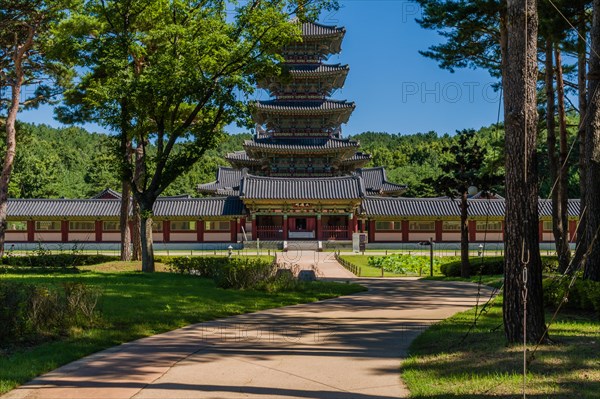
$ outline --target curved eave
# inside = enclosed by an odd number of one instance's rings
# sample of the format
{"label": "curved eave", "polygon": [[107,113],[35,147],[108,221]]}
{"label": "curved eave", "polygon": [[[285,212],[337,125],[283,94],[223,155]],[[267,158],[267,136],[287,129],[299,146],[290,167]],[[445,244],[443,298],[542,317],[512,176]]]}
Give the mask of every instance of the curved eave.
{"label": "curved eave", "polygon": [[334,121],[337,123],[347,123],[347,122],[355,108],[355,103],[348,103],[348,106],[336,108],[315,108],[293,107],[282,107],[270,106],[268,107],[257,105],[253,114],[254,121],[259,124],[263,124],[277,116],[327,116],[332,117],[337,116]]}

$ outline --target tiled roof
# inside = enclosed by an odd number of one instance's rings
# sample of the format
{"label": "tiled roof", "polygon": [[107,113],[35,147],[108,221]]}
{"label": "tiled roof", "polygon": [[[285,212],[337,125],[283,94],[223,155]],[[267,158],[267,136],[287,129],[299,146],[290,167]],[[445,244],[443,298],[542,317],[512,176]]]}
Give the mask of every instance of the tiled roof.
{"label": "tiled roof", "polygon": [[341,100],[326,100],[304,101],[291,101],[269,100],[267,101],[258,101],[256,104],[258,111],[271,111],[278,112],[311,114],[314,113],[326,113],[339,110],[351,110],[355,108],[355,103]]}
{"label": "tiled roof", "polygon": [[197,187],[198,192],[213,193],[220,195],[236,195],[238,194],[237,190],[239,187],[243,172],[242,170],[233,168],[219,167],[217,172],[216,181],[214,182],[203,184],[199,184]]}
{"label": "tiled roof", "polygon": [[225,158],[230,161],[238,163],[253,164],[260,164],[261,160],[250,158],[246,152],[244,151],[237,151],[232,153],[228,153]]}
{"label": "tiled roof", "polygon": [[347,139],[324,138],[304,139],[277,139],[265,138],[267,139],[246,140],[243,146],[248,149],[259,149],[278,152],[308,152],[312,153],[321,152],[329,152],[342,149],[355,148],[359,148],[359,143],[355,141]]}
{"label": "tiled roof", "polygon": [[121,198],[121,193],[109,188],[105,189],[94,196],[90,199],[116,199]]}
{"label": "tiled roof", "polygon": [[288,64],[289,72],[291,75],[298,76],[307,76],[322,75],[331,73],[348,72],[350,68],[348,65],[334,64],[336,65],[320,64]]}
{"label": "tiled roof", "polygon": [[[318,37],[337,36],[345,33],[345,28],[341,27],[323,25],[318,23],[310,22],[302,22],[302,37]],[[294,21],[298,21],[296,18]]]}
{"label": "tiled roof", "polygon": [[355,163],[363,161],[367,161],[371,160],[372,156],[369,154],[361,152],[357,152],[350,158],[348,158],[344,160],[343,159],[343,163],[352,164],[350,163]]}
{"label": "tiled roof", "polygon": [[[362,209],[367,216],[408,217],[460,217],[460,200],[447,198],[396,198],[366,197],[362,204]],[[500,218],[504,217],[505,209],[505,199],[468,199],[469,207],[469,217],[487,217]],[[551,201],[547,200],[540,200],[539,205],[539,216],[546,217],[551,215]],[[569,200],[568,208],[569,216],[574,217],[578,216],[579,212],[579,199]]]}
{"label": "tiled roof", "polygon": [[391,183],[387,181],[386,173],[384,167],[375,167],[373,168],[365,168],[359,169],[356,174],[362,176],[367,191],[373,193],[392,193],[405,191],[407,186]]}
{"label": "tiled roof", "polygon": [[362,180],[357,176],[318,178],[287,178],[261,177],[249,175],[242,180],[241,192],[241,196],[247,199],[280,199],[284,200],[289,199],[300,200],[323,199],[358,199],[364,197],[364,188],[362,184]]}
{"label": "tiled roof", "polygon": [[[120,214],[120,207],[121,201],[117,199],[9,199],[8,204],[8,216],[14,218],[118,218]],[[242,201],[237,197],[224,197],[222,198],[160,198],[155,202],[154,213],[155,217],[192,217],[215,216],[237,216],[245,213]]]}

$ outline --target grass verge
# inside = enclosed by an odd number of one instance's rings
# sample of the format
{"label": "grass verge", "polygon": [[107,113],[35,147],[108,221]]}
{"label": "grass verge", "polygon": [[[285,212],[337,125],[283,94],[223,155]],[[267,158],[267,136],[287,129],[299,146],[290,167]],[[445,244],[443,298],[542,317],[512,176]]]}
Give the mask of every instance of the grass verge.
{"label": "grass verge", "polygon": [[[473,310],[458,314],[428,329],[413,342],[410,349],[410,358],[401,365],[402,377],[410,390],[411,397],[436,399],[449,398],[457,399],[490,398],[517,398],[522,396],[522,346],[507,347],[504,339],[501,296],[486,314],[482,315],[476,328],[462,341],[472,323],[474,315]],[[563,313],[550,330],[550,337],[556,343],[540,347],[527,375],[527,396],[531,398],[597,398],[600,391],[600,320],[591,314],[579,313]]]}
{"label": "grass verge", "polygon": [[[370,266],[367,259],[375,255],[348,255],[340,254],[340,258],[341,258],[351,263],[360,268],[361,273],[359,277],[399,277],[414,276],[418,276],[418,274],[399,274],[387,271],[384,271],[384,275],[382,276],[381,268]],[[429,265],[426,265],[422,271],[422,275],[429,275]]]}
{"label": "grass verge", "polygon": [[438,276],[428,276],[423,278],[425,280],[451,281],[464,281],[476,283],[479,283],[496,288],[500,288],[502,286],[504,277],[503,275],[482,275],[480,276],[472,276],[469,278],[454,277]]}
{"label": "grass verge", "polygon": [[127,271],[138,267],[135,263],[110,262],[105,264],[88,267],[88,271],[78,274],[4,274],[0,279],[5,280],[50,285],[68,281],[78,281],[101,289],[103,294],[99,307],[102,317],[97,326],[89,330],[73,331],[62,339],[29,347],[9,348],[0,353],[0,395],[33,378],[67,363],[97,351],[129,341],[182,327],[194,323],[271,308],[321,300],[362,291],[363,287],[357,285],[320,282],[301,285],[294,291],[269,293],[251,290],[226,290],[217,288],[212,281],[191,276],[160,272],[148,274]]}

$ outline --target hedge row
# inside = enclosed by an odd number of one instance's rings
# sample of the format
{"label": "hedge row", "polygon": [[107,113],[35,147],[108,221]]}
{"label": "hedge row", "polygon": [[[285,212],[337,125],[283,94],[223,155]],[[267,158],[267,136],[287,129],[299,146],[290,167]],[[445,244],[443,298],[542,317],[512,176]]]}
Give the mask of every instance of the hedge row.
{"label": "hedge row", "polygon": [[[493,275],[502,274],[504,273],[504,257],[474,257],[470,259],[471,274]],[[457,260],[440,265],[440,269],[441,273],[448,277],[459,277],[461,274],[461,261]],[[556,271],[558,262],[556,257],[542,257],[542,265],[545,272],[552,272]]]}
{"label": "hedge row", "polygon": [[274,261],[267,261],[262,259],[244,258],[200,257],[175,257],[168,260],[167,262],[171,271],[183,274],[188,274],[213,279],[218,287],[240,289],[258,288],[274,278],[278,267]]}
{"label": "hedge row", "polygon": [[65,334],[73,327],[86,327],[93,324],[97,317],[97,306],[100,296],[99,290],[77,282],[66,282],[56,286],[44,286],[7,281],[0,283],[0,342],[2,346],[21,341],[39,341]]}
{"label": "hedge row", "polygon": [[45,253],[43,254],[38,254],[19,256],[5,256],[0,259],[0,264],[15,267],[42,268],[67,268],[97,264],[112,261],[119,260],[114,256],[87,254],[81,254],[65,253],[55,254]]}

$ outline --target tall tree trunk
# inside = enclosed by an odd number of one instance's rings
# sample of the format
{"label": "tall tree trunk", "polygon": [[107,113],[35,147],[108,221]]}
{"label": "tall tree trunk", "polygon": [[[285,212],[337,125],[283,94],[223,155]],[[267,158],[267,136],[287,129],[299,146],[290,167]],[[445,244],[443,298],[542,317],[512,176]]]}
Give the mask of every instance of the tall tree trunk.
{"label": "tall tree trunk", "polygon": [[15,71],[16,75],[15,80],[11,88],[11,102],[5,124],[6,138],[6,149],[3,162],[2,171],[0,177],[0,258],[4,256],[5,235],[7,227],[7,207],[9,184],[13,169],[16,152],[16,120],[19,109],[22,83],[23,79],[23,72],[19,61]]}
{"label": "tall tree trunk", "polygon": [[468,219],[468,210],[467,193],[466,191],[461,194],[461,277],[466,278],[470,278],[469,242]]}
{"label": "tall tree trunk", "polygon": [[577,229],[577,249],[575,253],[574,265],[579,265],[581,261],[587,245],[586,237],[585,208],[586,188],[587,180],[586,176],[587,170],[585,137],[586,139],[586,126],[585,122],[587,106],[587,92],[586,88],[587,80],[587,45],[585,39],[587,35],[587,21],[585,5],[583,3],[579,12],[579,17],[578,30],[580,34],[578,38],[577,46],[578,56],[578,85],[579,115],[580,119],[578,132],[579,148],[579,174],[580,180],[579,184],[580,190],[580,204],[579,221]]}
{"label": "tall tree trunk", "polygon": [[121,252],[120,257],[121,261],[131,261],[131,238],[129,222],[130,216],[129,218],[131,199],[131,191],[129,182],[124,179],[122,182],[122,192],[120,214],[120,223],[121,245]]}
{"label": "tall tree trunk", "polygon": [[[505,147],[506,189],[505,267],[503,312],[505,335],[509,343],[521,342],[524,338],[530,342],[536,342],[542,338],[545,331],[545,326],[542,291],[542,272],[538,234],[539,223],[538,212],[538,190],[536,152],[537,130],[537,109],[536,94],[537,68],[537,2],[529,0],[507,0],[507,25],[508,43],[506,53],[504,57],[506,68],[504,75],[505,127],[506,131]],[[527,310],[525,318],[523,297],[526,291]]]}
{"label": "tall tree trunk", "polygon": [[557,46],[555,49],[557,90],[558,104],[559,130],[560,134],[559,145],[559,154],[558,177],[556,181],[556,187],[555,191],[557,192],[556,211],[554,209],[555,204],[553,202],[553,227],[559,264],[559,269],[562,274],[568,269],[571,256],[569,242],[568,201],[568,167],[567,160],[568,152],[566,111],[564,97],[564,84],[561,51]]}
{"label": "tall tree trunk", "polygon": [[600,59],[598,55],[600,51],[600,0],[593,0],[593,18],[591,30],[591,47],[589,69],[588,104],[586,120],[586,157],[587,167],[586,180],[587,184],[586,191],[586,204],[587,210],[585,218],[586,222],[586,233],[589,256],[587,256],[584,272],[584,278],[600,282],[600,240],[598,236],[600,228],[600,111]]}
{"label": "tall tree trunk", "polygon": [[141,212],[141,228],[142,258],[142,271],[150,273],[155,271],[154,252],[153,248],[152,225],[152,216],[153,218],[152,210],[154,201],[150,201],[144,198],[139,200]]}
{"label": "tall tree trunk", "polygon": [[[133,245],[132,260],[138,261],[142,259],[142,248],[141,239],[142,235],[141,228],[141,222],[140,207],[135,195],[132,198],[132,205],[133,209],[132,212],[133,226],[132,237]],[[135,152],[135,168],[134,179],[136,188],[142,187],[142,181],[144,177],[143,146],[137,145]]]}
{"label": "tall tree trunk", "polygon": [[547,139],[548,157],[550,176],[549,175],[551,191],[551,207],[552,227],[555,245],[557,253],[562,249],[561,244],[562,236],[560,228],[560,191],[558,187],[560,183],[558,178],[559,174],[560,164],[557,154],[556,136],[555,107],[556,99],[554,85],[554,75],[555,77],[553,58],[554,58],[553,51],[554,44],[551,39],[547,39],[545,45],[545,77],[546,97],[547,101],[546,106],[546,121]]}

